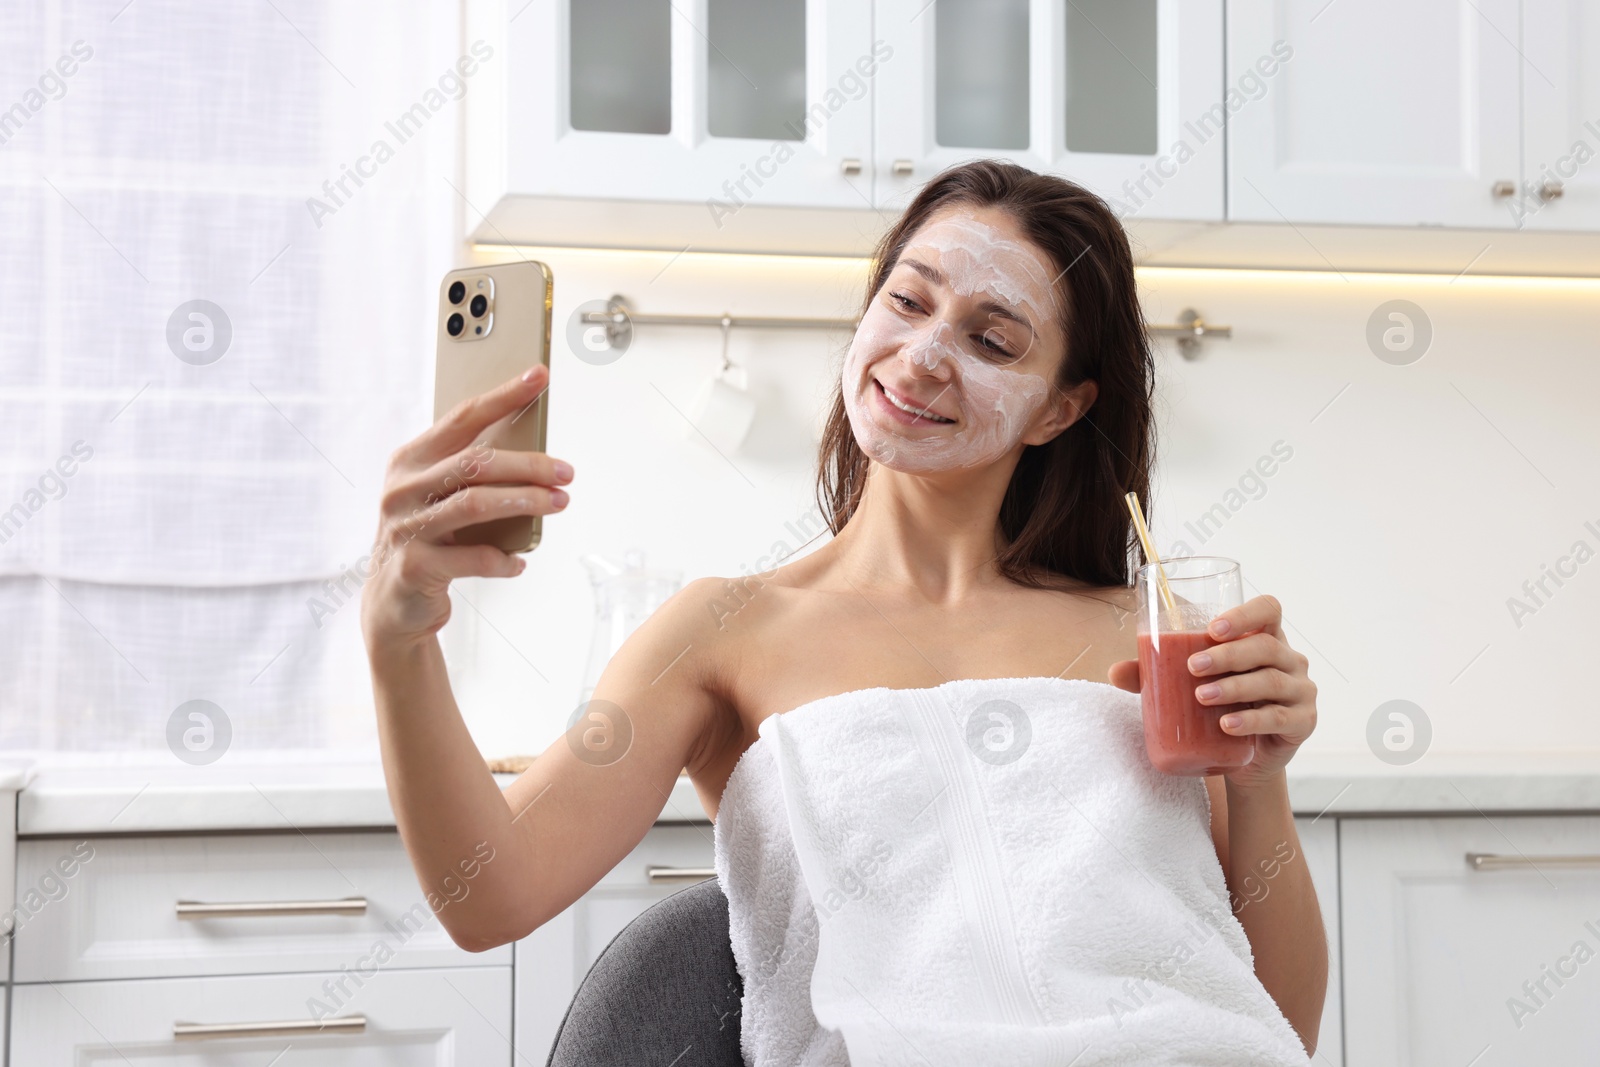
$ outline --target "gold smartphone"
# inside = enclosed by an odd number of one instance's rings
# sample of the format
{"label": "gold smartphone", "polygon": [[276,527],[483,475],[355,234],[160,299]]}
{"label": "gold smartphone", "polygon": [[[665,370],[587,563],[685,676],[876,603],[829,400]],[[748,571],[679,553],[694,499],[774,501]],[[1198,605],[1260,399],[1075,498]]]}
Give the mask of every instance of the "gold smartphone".
{"label": "gold smartphone", "polygon": [[[465,399],[489,391],[538,364],[550,365],[553,278],[549,267],[540,261],[526,261],[455,270],[446,274],[440,286],[434,412],[436,421]],[[494,450],[543,452],[546,448],[548,387],[532,405],[491,425],[478,440]],[[508,552],[527,552],[538,546],[542,532],[542,516],[517,516],[465,527],[454,533],[457,544],[492,544]]]}

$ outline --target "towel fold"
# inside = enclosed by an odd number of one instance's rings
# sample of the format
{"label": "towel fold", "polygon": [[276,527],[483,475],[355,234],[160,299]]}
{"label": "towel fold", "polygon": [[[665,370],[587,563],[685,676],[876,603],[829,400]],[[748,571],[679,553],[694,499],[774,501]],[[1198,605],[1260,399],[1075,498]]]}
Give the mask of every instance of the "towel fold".
{"label": "towel fold", "polygon": [[1250,945],[1233,911],[1209,832],[1209,802],[1201,779],[1162,776],[1144,754],[1139,697],[1102,683],[1041,677],[954,681],[931,689],[868,689],[839,694],[766,719],[729,777],[714,826],[715,866],[729,904],[731,942],[744,985],[741,1025],[744,1059],[752,1067],[851,1064],[855,1067],[1150,1064],[1283,1067],[1310,1063],[1295,1033],[1254,974]]}

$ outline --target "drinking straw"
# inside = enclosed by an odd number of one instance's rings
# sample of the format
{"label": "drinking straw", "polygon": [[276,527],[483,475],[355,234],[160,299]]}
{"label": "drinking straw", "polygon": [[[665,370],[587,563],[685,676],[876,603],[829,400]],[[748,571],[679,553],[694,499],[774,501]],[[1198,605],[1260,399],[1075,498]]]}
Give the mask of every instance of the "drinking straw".
{"label": "drinking straw", "polygon": [[1168,584],[1160,557],[1145,522],[1136,492],[1129,491],[1125,498],[1139,538],[1148,561],[1155,565],[1158,589],[1163,602],[1168,610],[1172,621],[1179,624],[1177,628],[1182,629],[1181,618],[1173,595]]}

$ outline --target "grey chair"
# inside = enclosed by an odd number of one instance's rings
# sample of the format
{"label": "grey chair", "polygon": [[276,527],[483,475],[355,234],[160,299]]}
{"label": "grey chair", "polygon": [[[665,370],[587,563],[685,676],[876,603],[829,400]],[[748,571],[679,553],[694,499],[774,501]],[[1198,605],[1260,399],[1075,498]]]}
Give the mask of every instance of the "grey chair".
{"label": "grey chair", "polygon": [[547,1067],[744,1067],[740,1046],[740,1012],[743,988],[731,950],[727,900],[714,877],[672,894],[648,908],[613,938],[588,971],[568,1007],[547,1060]]}

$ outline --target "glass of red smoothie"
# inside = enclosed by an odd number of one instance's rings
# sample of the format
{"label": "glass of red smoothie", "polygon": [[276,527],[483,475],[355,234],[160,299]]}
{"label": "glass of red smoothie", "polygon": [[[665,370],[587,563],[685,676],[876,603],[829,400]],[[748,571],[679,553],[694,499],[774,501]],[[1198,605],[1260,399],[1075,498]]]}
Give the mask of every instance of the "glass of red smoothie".
{"label": "glass of red smoothie", "polygon": [[1166,774],[1196,776],[1219,774],[1242,767],[1253,759],[1254,737],[1225,734],[1218,723],[1222,715],[1244,705],[1205,705],[1194,696],[1199,686],[1230,675],[1195,676],[1187,667],[1190,655],[1218,644],[1206,631],[1215,616],[1242,603],[1242,582],[1239,564],[1227,558],[1195,556],[1166,560],[1161,564],[1173,602],[1165,600],[1153,563],[1141,567],[1136,575],[1138,656],[1140,667],[1142,712],[1147,753],[1153,765]]}

